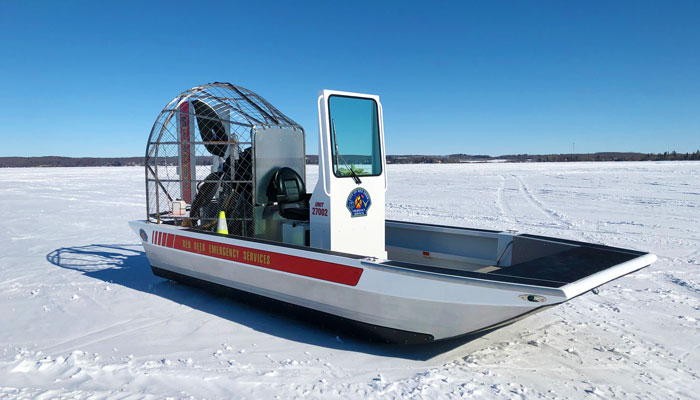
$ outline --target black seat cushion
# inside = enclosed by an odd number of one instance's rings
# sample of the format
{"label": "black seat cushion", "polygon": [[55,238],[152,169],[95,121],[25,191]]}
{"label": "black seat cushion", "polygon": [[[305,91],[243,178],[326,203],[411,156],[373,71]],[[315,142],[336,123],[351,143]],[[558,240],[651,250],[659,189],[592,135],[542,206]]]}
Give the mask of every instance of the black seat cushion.
{"label": "black seat cushion", "polygon": [[309,207],[303,208],[286,208],[280,207],[280,214],[284,217],[290,219],[301,221],[305,221],[309,220]]}
{"label": "black seat cushion", "polygon": [[284,167],[277,170],[273,176],[267,189],[268,203],[276,202],[278,203],[280,215],[285,218],[304,221],[309,220],[309,197],[306,192],[306,188],[302,179],[297,172],[288,167]]}

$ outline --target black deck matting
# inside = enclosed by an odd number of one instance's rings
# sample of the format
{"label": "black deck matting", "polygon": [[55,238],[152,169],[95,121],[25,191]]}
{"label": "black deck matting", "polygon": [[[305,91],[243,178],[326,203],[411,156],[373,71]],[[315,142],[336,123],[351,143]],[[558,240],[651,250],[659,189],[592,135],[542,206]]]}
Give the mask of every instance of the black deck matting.
{"label": "black deck matting", "polygon": [[553,255],[542,257],[529,261],[507,267],[491,273],[503,276],[522,277],[553,282],[558,282],[563,284],[571,283],[616,265],[638,257],[638,255],[595,247],[582,246],[573,248]]}
{"label": "black deck matting", "polygon": [[442,267],[395,261],[389,261],[381,264],[407,269],[448,275],[497,281],[554,288],[558,288],[621,263],[638,257],[644,253],[597,245],[589,246],[585,245],[551,255],[542,257],[486,273],[456,270]]}

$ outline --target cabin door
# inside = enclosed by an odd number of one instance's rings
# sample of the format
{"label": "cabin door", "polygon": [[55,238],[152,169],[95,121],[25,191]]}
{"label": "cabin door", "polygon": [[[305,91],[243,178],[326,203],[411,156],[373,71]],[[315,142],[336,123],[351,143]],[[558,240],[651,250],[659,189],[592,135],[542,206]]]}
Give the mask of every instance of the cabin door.
{"label": "cabin door", "polygon": [[382,109],[378,96],[327,90],[322,90],[318,99],[319,121],[319,179],[310,201],[310,226],[311,246],[336,251],[385,259],[385,210],[386,170]]}

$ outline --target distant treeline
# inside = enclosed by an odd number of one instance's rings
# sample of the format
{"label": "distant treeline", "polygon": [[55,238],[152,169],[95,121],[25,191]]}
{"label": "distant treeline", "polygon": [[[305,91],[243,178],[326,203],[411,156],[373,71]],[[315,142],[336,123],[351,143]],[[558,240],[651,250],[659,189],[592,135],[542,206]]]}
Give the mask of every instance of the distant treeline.
{"label": "distant treeline", "polygon": [[576,154],[554,154],[540,155],[522,154],[495,156],[481,155],[454,154],[450,155],[387,155],[387,163],[396,164],[437,163],[460,163],[501,161],[510,162],[569,162],[592,161],[629,161],[700,160],[700,150],[693,153],[679,153],[675,151],[653,154],[655,153],[611,152],[607,152]]}
{"label": "distant treeline", "polygon": [[[607,152],[579,154],[556,154],[538,155],[522,154],[497,156],[460,154],[444,155],[387,155],[387,163],[392,164],[447,163],[464,163],[501,161],[506,162],[570,162],[593,161],[665,161],[700,160],[700,150],[693,153],[679,153],[675,151],[660,153]],[[0,168],[25,167],[91,167],[114,166],[144,166],[144,157],[99,158],[95,157],[75,157],[45,156],[43,157],[0,157]],[[177,157],[159,158],[159,165],[177,165]],[[318,164],[318,155],[306,155],[306,164]],[[210,157],[197,157],[197,165],[207,165],[211,163]],[[358,159],[353,161],[363,161]]]}
{"label": "distant treeline", "polygon": [[0,157],[0,167],[88,167],[111,166],[144,166],[144,157],[103,158],[91,157],[82,157],[78,158],[54,156],[44,156],[42,157]]}
{"label": "distant treeline", "polygon": [[[114,166],[144,166],[144,157],[101,158],[89,157],[81,157],[75,158],[71,157],[49,156],[41,157],[0,157],[0,168],[5,167],[91,167]],[[161,157],[157,159],[158,165],[177,165],[178,161],[178,157]],[[196,165],[211,165],[212,161],[210,156],[198,156],[196,159]]]}
{"label": "distant treeline", "polygon": [[502,156],[498,158],[516,162],[530,161],[539,162],[566,162],[589,161],[667,161],[700,160],[700,149],[693,153],[679,153],[675,151],[670,152],[658,153],[607,152],[579,154],[563,154],[533,155],[523,154]]}

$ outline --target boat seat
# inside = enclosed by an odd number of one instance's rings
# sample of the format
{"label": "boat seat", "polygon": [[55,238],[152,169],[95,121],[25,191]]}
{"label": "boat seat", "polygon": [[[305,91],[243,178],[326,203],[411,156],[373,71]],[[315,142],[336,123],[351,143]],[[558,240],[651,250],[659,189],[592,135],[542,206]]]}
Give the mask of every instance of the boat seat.
{"label": "boat seat", "polygon": [[307,194],[304,182],[296,171],[288,167],[284,167],[277,170],[273,176],[267,189],[268,202],[277,202],[280,215],[285,218],[302,221],[309,221],[309,200],[310,196]]}

